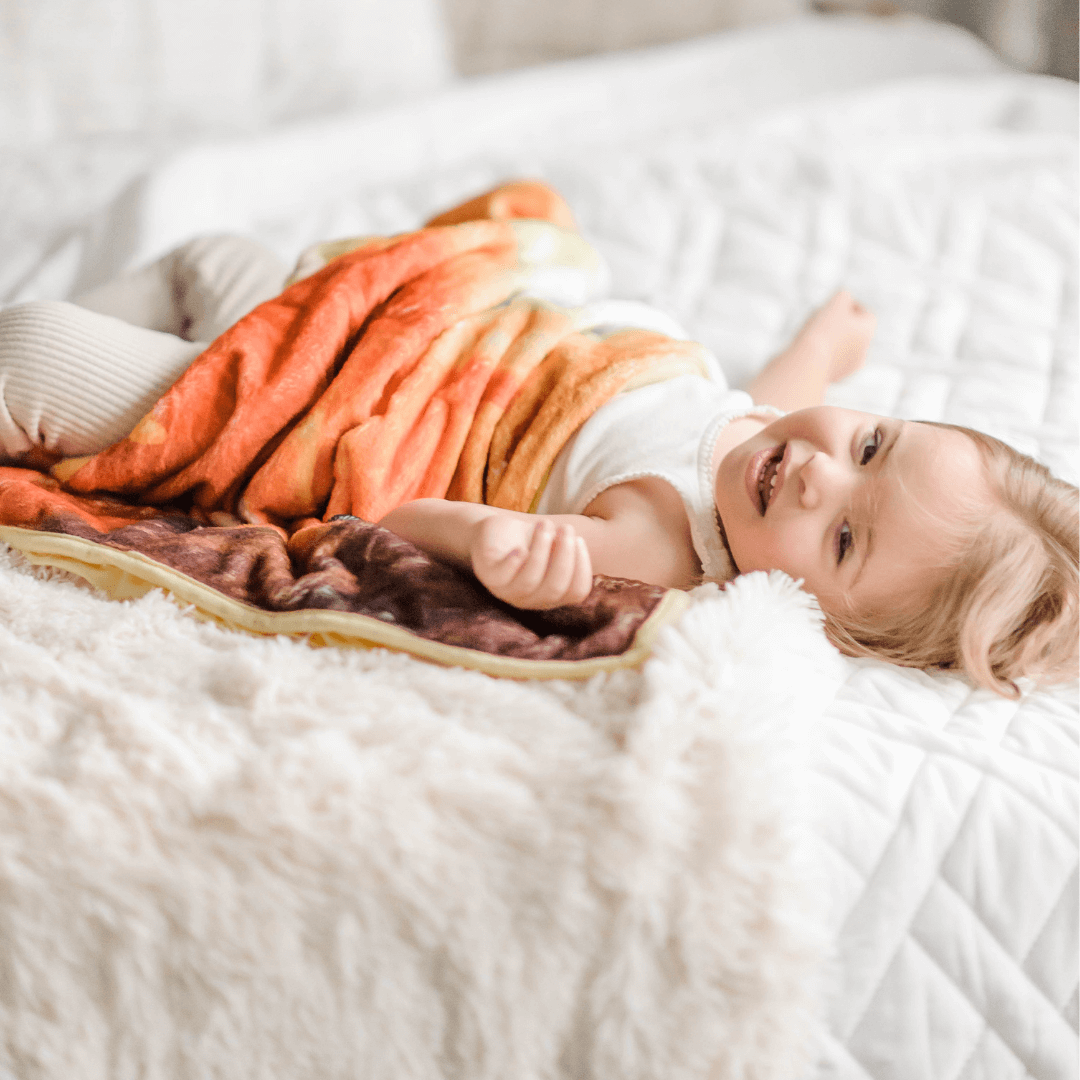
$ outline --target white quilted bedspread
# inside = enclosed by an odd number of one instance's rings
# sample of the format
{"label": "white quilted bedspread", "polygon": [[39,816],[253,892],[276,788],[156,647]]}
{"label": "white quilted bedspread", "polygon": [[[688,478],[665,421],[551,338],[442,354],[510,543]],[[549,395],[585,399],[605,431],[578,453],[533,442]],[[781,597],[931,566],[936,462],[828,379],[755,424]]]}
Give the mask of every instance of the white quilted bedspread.
{"label": "white quilted bedspread", "polygon": [[[894,37],[867,23],[816,27],[816,52],[809,58],[784,28],[666,52],[651,62],[599,61],[484,83],[384,116],[353,118],[254,142],[199,149],[162,168],[118,210],[137,226],[126,249],[101,249],[93,231],[69,240],[103,274],[197,232],[226,227],[255,233],[290,257],[315,238],[412,228],[422,216],[510,175],[542,174],[559,185],[612,267],[616,295],[658,303],[714,349],[733,383],[742,380],[788,339],[810,308],[844,285],[879,314],[879,330],[866,370],[832,392],[832,402],[872,411],[979,426],[1040,457],[1074,482],[1077,476],[1077,97],[1075,85],[1005,72],[973,43],[945,30],[901,24]],[[849,1080],[1068,1080],[1077,1076],[1078,733],[1076,687],[1005,702],[957,680],[857,662],[825,719],[813,772],[817,853],[828,876],[836,955],[821,1076]],[[801,62],[802,81],[782,74]]]}
{"label": "white quilted bedspread", "polygon": [[887,670],[876,664],[851,664],[853,671],[826,717],[821,760],[814,772],[823,866],[831,884],[838,984],[830,1011],[825,1076],[836,1078],[1014,1080],[1027,1076],[1065,1080],[1076,1075],[1077,977],[1077,732],[1075,691],[1025,697],[1020,703],[989,699],[956,680]]}

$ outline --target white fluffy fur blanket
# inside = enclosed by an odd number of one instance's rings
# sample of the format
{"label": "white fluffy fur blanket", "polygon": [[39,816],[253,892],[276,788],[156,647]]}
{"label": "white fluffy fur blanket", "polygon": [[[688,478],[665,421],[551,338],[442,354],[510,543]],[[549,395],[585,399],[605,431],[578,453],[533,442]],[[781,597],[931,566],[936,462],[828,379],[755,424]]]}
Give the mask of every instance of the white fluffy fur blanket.
{"label": "white fluffy fur blanket", "polygon": [[833,689],[834,663],[807,598],[782,576],[750,575],[721,594],[709,585],[643,668],[578,683],[518,684],[381,652],[315,650],[293,640],[251,638],[188,619],[158,593],[117,605],[54,572],[32,571],[5,548],[0,559],[0,1076],[29,1080],[225,1080],[444,1080],[785,1078],[797,1076],[814,1031],[820,935],[800,857],[797,791],[805,734]]}

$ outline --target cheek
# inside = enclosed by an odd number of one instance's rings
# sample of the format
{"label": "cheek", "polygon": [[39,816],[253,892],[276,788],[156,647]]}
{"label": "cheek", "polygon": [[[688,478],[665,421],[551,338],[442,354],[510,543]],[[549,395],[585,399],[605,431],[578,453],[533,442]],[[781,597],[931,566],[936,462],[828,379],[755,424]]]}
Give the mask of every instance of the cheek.
{"label": "cheek", "polygon": [[789,522],[766,523],[764,518],[735,530],[735,537],[729,531],[729,539],[736,562],[742,572],[754,570],[781,570],[793,577],[818,580],[821,576],[820,537],[815,540],[808,529],[799,527],[799,523]]}
{"label": "cheek", "polygon": [[775,533],[763,527],[761,520],[752,522],[741,522],[728,532],[728,539],[736,562],[742,572],[783,568],[780,561],[783,557],[784,547]]}

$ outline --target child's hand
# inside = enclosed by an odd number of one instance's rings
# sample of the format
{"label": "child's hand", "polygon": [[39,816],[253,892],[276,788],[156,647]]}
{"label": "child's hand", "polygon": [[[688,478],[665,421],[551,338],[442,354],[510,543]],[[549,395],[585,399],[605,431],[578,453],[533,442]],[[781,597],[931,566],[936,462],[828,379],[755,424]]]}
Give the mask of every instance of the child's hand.
{"label": "child's hand", "polygon": [[827,378],[830,383],[840,381],[862,368],[868,348],[876,328],[876,316],[857,301],[846,290],[841,290],[810,316],[798,335],[822,350],[827,357]]}
{"label": "child's hand", "polygon": [[592,568],[590,555],[583,539],[568,525],[556,526],[546,518],[532,520],[496,513],[486,518],[477,525],[470,551],[473,570],[480,582],[496,597],[520,608],[545,609],[584,601],[592,588]]}
{"label": "child's hand", "polygon": [[793,411],[821,404],[827,386],[850,376],[862,367],[876,327],[876,317],[845,291],[840,291],[809,317],[788,347],[770,361],[764,369],[747,384],[746,389],[756,403],[773,405],[786,411]]}

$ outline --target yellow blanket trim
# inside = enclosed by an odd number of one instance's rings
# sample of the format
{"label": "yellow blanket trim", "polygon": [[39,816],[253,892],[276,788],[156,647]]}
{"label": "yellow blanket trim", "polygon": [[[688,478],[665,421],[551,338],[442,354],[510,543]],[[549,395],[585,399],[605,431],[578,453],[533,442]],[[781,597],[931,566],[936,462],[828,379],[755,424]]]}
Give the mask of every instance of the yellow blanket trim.
{"label": "yellow blanket trim", "polygon": [[190,577],[136,552],[124,551],[65,534],[39,532],[12,526],[0,526],[0,539],[21,553],[30,563],[58,568],[81,577],[116,601],[137,598],[158,587],[179,605],[191,605],[197,617],[258,636],[286,635],[305,638],[313,647],[387,648],[450,667],[458,666],[495,676],[518,679],[584,679],[601,672],[638,666],[647,657],[661,628],[677,619],[691,603],[686,593],[670,589],[637,632],[630,648],[619,656],[598,657],[574,661],[518,659],[428,640],[410,631],[362,614],[314,609],[286,612],[270,612],[231,598]]}

